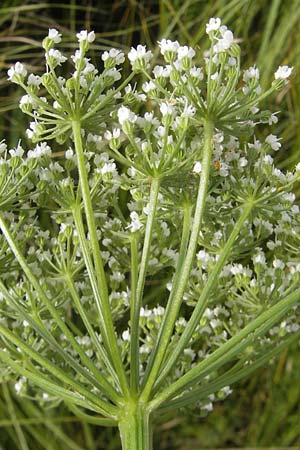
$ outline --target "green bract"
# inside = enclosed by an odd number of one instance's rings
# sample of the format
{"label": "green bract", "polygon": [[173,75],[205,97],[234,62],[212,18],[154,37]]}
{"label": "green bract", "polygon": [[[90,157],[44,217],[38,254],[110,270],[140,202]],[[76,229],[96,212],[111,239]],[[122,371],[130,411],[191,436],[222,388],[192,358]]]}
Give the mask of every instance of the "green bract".
{"label": "green bract", "polygon": [[[259,109],[260,102],[284,85],[293,70],[286,66],[280,67],[269,90],[262,92],[259,82],[259,69],[254,66],[240,74],[240,50],[231,32],[217,19],[211,19],[206,28],[212,45],[202,59],[193,49],[165,39],[160,42],[161,62],[150,69],[153,54],[141,45],[127,54],[133,71],[125,81],[120,67],[126,58],[120,50],[112,49],[101,55],[104,67],[101,74],[86,56],[95,35],[86,31],[78,32],[79,48],[71,58],[75,68],[69,79],[64,79],[58,72],[67,59],[53,46],[61,41],[60,34],[52,28],[43,43],[46,53],[46,74],[30,76],[20,62],[9,70],[9,79],[23,87],[26,93],[20,101],[21,109],[33,119],[27,134],[37,145],[26,153],[21,146],[8,151],[4,143],[0,143],[0,310],[0,356],[3,378],[14,380],[16,391],[50,405],[64,400],[78,416],[93,411],[93,421],[103,425],[119,425],[124,450],[151,449],[151,424],[157,417],[180,408],[195,408],[201,416],[212,410],[213,402],[230,395],[232,384],[272,358],[285,346],[295,339],[299,330],[300,265],[299,252],[299,208],[291,189],[300,176],[300,168],[284,173],[275,167],[271,153],[281,148],[280,140],[270,132],[262,142],[254,135],[257,124],[268,128],[278,120],[276,115]],[[61,152],[53,151],[45,141],[54,140],[63,145]]]}

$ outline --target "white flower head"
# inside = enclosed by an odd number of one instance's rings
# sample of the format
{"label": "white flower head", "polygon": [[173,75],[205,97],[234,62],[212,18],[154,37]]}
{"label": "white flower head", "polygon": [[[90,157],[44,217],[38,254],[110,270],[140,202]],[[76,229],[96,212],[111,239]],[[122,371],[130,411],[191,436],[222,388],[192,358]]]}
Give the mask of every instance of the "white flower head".
{"label": "white flower head", "polygon": [[208,34],[213,31],[215,31],[219,29],[221,25],[221,19],[219,18],[210,18],[209,22],[206,25],[206,33]]}
{"label": "white flower head", "polygon": [[139,230],[143,225],[140,220],[139,217],[138,213],[136,211],[132,211],[130,214],[131,222],[129,226],[131,232],[135,232]]}
{"label": "white flower head", "polygon": [[197,174],[200,174],[202,170],[202,166],[201,162],[197,161],[194,165],[193,172]]}
{"label": "white flower head", "polygon": [[147,93],[155,90],[156,88],[156,86],[153,81],[150,80],[150,81],[143,83],[142,88],[145,93]]}
{"label": "white flower head", "polygon": [[126,122],[135,123],[137,119],[137,116],[128,108],[124,106],[121,106],[117,112],[118,118],[120,125],[122,125]]}
{"label": "white flower head", "polygon": [[169,39],[162,39],[162,40],[158,42],[162,56],[166,54],[166,52],[172,52],[177,53],[178,49],[179,49],[180,45],[178,41],[172,41]]}
{"label": "white flower head", "polygon": [[120,130],[119,128],[115,128],[114,127],[113,132],[112,132],[108,130],[104,133],[104,137],[109,141],[112,139],[118,139],[120,136]]}
{"label": "white flower head", "polygon": [[59,33],[57,29],[51,28],[48,33],[48,38],[49,38],[56,44],[61,42],[61,33]]}
{"label": "white flower head", "polygon": [[190,68],[190,75],[195,78],[199,80],[203,80],[204,77],[203,73],[202,68],[198,67],[194,67]]}
{"label": "white flower head", "polygon": [[113,48],[108,51],[105,51],[102,55],[101,57],[102,61],[107,62],[111,62],[111,64],[116,65],[122,64],[125,60],[125,56],[123,52],[122,51],[118,49]]}
{"label": "white flower head", "polygon": [[65,62],[67,59],[66,57],[62,55],[62,54],[59,50],[55,49],[50,49],[48,53],[49,57],[53,59],[55,64],[58,65],[59,65]]}
{"label": "white flower head", "polygon": [[195,55],[196,54],[194,49],[190,47],[186,46],[180,46],[177,51],[178,55],[178,59],[179,61],[183,59],[184,58],[192,59]]}
{"label": "white flower head", "polygon": [[168,115],[173,115],[174,111],[174,109],[171,104],[164,102],[160,105],[160,109],[161,113],[163,116]]}
{"label": "white flower head", "polygon": [[285,266],[285,264],[282,260],[275,258],[273,261],[273,266],[275,269],[279,269],[283,270]]}
{"label": "white flower head", "polygon": [[146,46],[142,45],[138,45],[137,48],[131,47],[131,49],[128,54],[128,59],[129,59],[133,69],[137,70],[143,68],[143,69],[148,67],[150,61],[153,55],[151,51],[147,51]]}
{"label": "white flower head", "polygon": [[234,38],[232,31],[227,29],[223,31],[224,30],[220,29],[222,36],[222,38],[217,40],[219,41],[214,45],[213,49],[215,53],[219,53],[228,50],[231,46],[233,42]]}
{"label": "white flower head", "polygon": [[186,118],[190,118],[195,116],[196,112],[196,108],[192,105],[190,105],[186,103],[183,111],[182,112],[182,117]]}
{"label": "white flower head", "polygon": [[16,76],[20,76],[23,78],[25,78],[27,74],[27,71],[22,63],[18,62],[16,62],[15,65],[10,68],[7,73],[8,75],[8,80],[10,81],[14,81],[16,78]]}
{"label": "white flower head", "polygon": [[39,87],[42,82],[42,80],[40,76],[32,74],[29,74],[27,82],[28,82],[28,86],[32,86]]}
{"label": "white flower head", "polygon": [[253,66],[248,69],[244,70],[243,77],[243,79],[246,83],[252,80],[259,80],[260,75],[259,70],[257,67]]}
{"label": "white flower head", "polygon": [[282,66],[279,66],[277,70],[274,75],[275,79],[279,79],[284,80],[290,77],[291,74],[293,70],[293,68],[286,65]]}
{"label": "white flower head", "polygon": [[129,343],[130,339],[130,333],[128,329],[124,331],[123,330],[122,336],[122,340],[124,341],[128,341]]}
{"label": "white flower head", "polygon": [[116,173],[116,164],[113,162],[107,162],[109,163],[105,163],[100,171],[102,175],[109,173],[112,174]]}
{"label": "white flower head", "polygon": [[65,154],[65,158],[69,160],[73,158],[74,156],[74,151],[70,148],[66,150]]}
{"label": "white flower head", "polygon": [[173,62],[177,56],[177,52],[180,46],[180,45],[178,41],[172,41],[169,39],[162,39],[161,41],[157,41],[160,49],[160,53],[163,55],[166,62]]}
{"label": "white flower head", "polygon": [[95,40],[95,32],[93,31],[89,32],[86,30],[82,30],[82,31],[76,34],[76,36],[78,40],[79,43],[86,41],[86,42],[91,43]]}
{"label": "white flower head", "polygon": [[27,95],[23,95],[20,100],[19,103],[20,106],[27,105],[32,105],[33,101],[31,96]]}
{"label": "white flower head", "polygon": [[280,149],[281,145],[280,141],[279,143],[279,137],[278,139],[276,135],[270,134],[270,136],[269,134],[265,140],[266,143],[269,144],[274,151],[278,151]]}

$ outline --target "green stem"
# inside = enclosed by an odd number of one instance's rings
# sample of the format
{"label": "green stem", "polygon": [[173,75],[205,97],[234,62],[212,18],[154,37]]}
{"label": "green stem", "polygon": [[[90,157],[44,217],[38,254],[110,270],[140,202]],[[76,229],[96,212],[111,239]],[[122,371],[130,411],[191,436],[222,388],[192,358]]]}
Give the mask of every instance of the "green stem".
{"label": "green stem", "polygon": [[185,259],[181,269],[181,275],[173,291],[174,294],[170,294],[168,304],[155,346],[150,357],[144,381],[144,390],[141,398],[145,401],[149,398],[152,388],[155,383],[169,344],[173,331],[174,327],[182,301],[184,293],[190,274],[190,270],[195,256],[201,224],[205,206],[209,179],[211,160],[213,148],[213,135],[214,127],[212,122],[208,120],[204,122],[204,143],[202,167],[202,171],[199,184],[196,206],[192,229],[189,243]]}
{"label": "green stem", "polygon": [[95,296],[96,303],[101,317],[103,316],[103,325],[104,333],[109,343],[107,350],[111,349],[111,353],[117,374],[118,374],[121,387],[125,396],[128,396],[128,385],[124,368],[122,362],[121,356],[117,341],[112,318],[109,302],[107,285],[102,258],[99,245],[96,227],[89,186],[84,153],[81,135],[81,125],[79,120],[73,120],[72,125],[75,148],[77,156],[78,164],[79,177],[87,224],[90,236],[93,256],[97,279],[99,284],[100,300]]}
{"label": "green stem", "polygon": [[231,251],[233,245],[238,235],[250,213],[253,207],[253,203],[249,203],[245,208],[239,219],[235,225],[233,230],[223,249],[213,270],[212,271],[204,288],[200,295],[199,299],[189,321],[174,350],[165,365],[160,375],[155,384],[157,388],[175,364],[181,353],[188,344],[196,327],[199,323],[199,321],[205,309],[211,293],[217,282],[218,278]]}
{"label": "green stem", "polygon": [[[26,276],[41,300],[47,308],[59,327],[75,350],[79,356],[82,362],[85,367],[82,370],[86,379],[90,380],[94,384],[100,379],[98,370],[82,348],[77,342],[73,334],[62,319],[56,308],[48,298],[44,292],[39,282],[28,265],[24,257],[17,246],[6,224],[0,214],[0,228],[17,260]],[[94,374],[96,378],[90,375]]]}
{"label": "green stem", "polygon": [[[135,319],[135,310],[137,302],[137,293],[136,293],[138,277],[138,242],[137,233],[133,233],[131,239],[131,271],[130,286],[131,290],[130,303],[130,323],[133,324]],[[130,370],[130,385],[132,390],[136,392],[136,380],[138,378],[133,376],[134,372]],[[131,362],[135,355],[136,354],[131,354]],[[131,351],[133,351],[134,346],[131,344]]]}
{"label": "green stem", "polygon": [[[170,313],[169,311],[172,306],[173,302],[173,298],[177,290],[177,286],[181,277],[182,270],[182,266],[184,262],[186,255],[189,238],[190,233],[191,221],[191,205],[186,205],[184,209],[184,214],[182,230],[181,241],[178,260],[174,277],[173,278],[172,286],[165,313],[167,317]],[[149,360],[144,379],[147,380],[148,375],[152,367],[152,363],[151,359]]]}
{"label": "green stem", "polygon": [[1,360],[14,369],[15,373],[25,377],[36,385],[48,392],[59,398],[63,399],[64,401],[72,403],[91,410],[104,415],[105,417],[109,417],[113,418],[116,417],[116,408],[107,404],[106,408],[112,409],[113,414],[109,413],[109,414],[97,405],[91,402],[85,398],[80,395],[49,381],[49,378],[43,375],[39,372],[35,373],[28,370],[11,358],[7,352],[0,349],[0,360]]}
{"label": "green stem", "polygon": [[108,383],[103,383],[103,377],[95,366],[94,375],[98,377],[96,378],[91,377],[87,371],[83,368],[81,364],[76,361],[71,355],[69,355],[61,345],[59,345],[52,335],[47,329],[39,317],[36,311],[31,315],[19,305],[21,303],[14,299],[8,292],[0,280],[0,292],[5,295],[5,301],[9,302],[10,306],[14,308],[14,310],[18,312],[18,316],[26,320],[39,336],[43,338],[45,342],[47,342],[53,350],[63,358],[74,371],[86,378],[96,387],[107,395],[109,395],[105,389],[105,385]]}
{"label": "green stem", "polygon": [[121,91],[124,87],[126,87],[129,82],[131,81],[135,74],[132,72],[117,89],[113,90],[112,94],[108,96],[104,96],[106,97],[100,102],[96,102],[96,104],[90,111],[86,112],[82,118],[82,121],[84,121],[91,117],[95,114],[107,104],[110,99],[117,93]]}
{"label": "green stem", "polygon": [[76,392],[77,392],[84,396],[92,402],[99,405],[105,410],[107,403],[102,400],[95,394],[91,392],[82,384],[81,384],[68,375],[61,369],[57,367],[51,362],[44,357],[37,351],[33,350],[33,348],[24,342],[13,333],[2,325],[0,323],[0,329],[1,335],[7,339],[17,347],[15,348],[20,348],[28,357],[32,359],[54,376],[62,383],[67,385]]}
{"label": "green stem", "polygon": [[169,386],[152,401],[150,405],[151,410],[157,409],[160,405],[177,393],[182,391],[193,385],[208,372],[205,371],[210,367],[216,369],[225,362],[219,362],[225,356],[227,362],[229,352],[234,351],[234,355],[238,353],[248,346],[253,337],[253,333],[257,336],[263,335],[290,310],[299,303],[300,295],[300,288],[295,291],[261,314],[219,348],[202,361],[197,364],[181,378]]}
{"label": "green stem", "polygon": [[298,338],[296,332],[294,335],[290,336],[274,348],[272,347],[267,352],[263,351],[256,358],[253,363],[245,364],[245,357],[240,369],[237,363],[238,368],[229,369],[224,375],[217,376],[217,378],[203,386],[198,386],[192,389],[177,399],[169,401],[159,409],[160,414],[169,411],[174,411],[174,409],[183,408],[201,400],[214,393],[226,386],[230,386],[238,381],[247,377],[260,367],[275,357]]}
{"label": "green stem", "polygon": [[149,205],[149,210],[146,227],[144,243],[142,253],[140,266],[135,295],[135,300],[131,305],[131,317],[132,321],[131,326],[131,337],[130,342],[131,346],[130,350],[131,358],[131,385],[134,393],[138,390],[139,376],[139,331],[140,309],[142,305],[142,301],[146,274],[148,264],[150,247],[152,238],[153,227],[156,213],[158,196],[160,184],[159,179],[153,178],[151,183]]}
{"label": "green stem", "polygon": [[[100,361],[104,363],[114,380],[118,384],[118,379],[113,367],[111,365],[106,353],[98,339],[94,330],[85,312],[85,310],[81,303],[80,297],[77,292],[73,281],[69,273],[64,277],[70,293],[77,309],[94,344],[95,350],[99,353],[100,357]],[[103,376],[102,382],[105,387],[108,394],[116,403],[119,403],[121,399],[118,395],[114,389]]]}
{"label": "green stem", "polygon": [[13,403],[8,387],[6,383],[3,383],[3,392],[7,407],[8,412],[10,416],[20,444],[22,450],[30,450],[29,448],[25,437],[19,422],[19,420],[16,414]]}
{"label": "green stem", "polygon": [[152,441],[152,432],[150,415],[148,410],[143,405],[135,404],[125,405],[123,416],[119,422],[119,428],[122,445],[122,450],[153,450]]}

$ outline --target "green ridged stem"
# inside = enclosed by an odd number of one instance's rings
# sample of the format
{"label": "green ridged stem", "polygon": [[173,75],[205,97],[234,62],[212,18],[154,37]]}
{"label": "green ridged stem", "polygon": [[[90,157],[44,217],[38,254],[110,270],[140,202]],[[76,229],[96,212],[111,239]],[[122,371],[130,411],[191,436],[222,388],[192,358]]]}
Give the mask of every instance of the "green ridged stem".
{"label": "green ridged stem", "polygon": [[150,414],[145,405],[137,403],[130,404],[126,404],[122,412],[122,417],[119,422],[119,429],[122,445],[122,450],[153,450],[152,439],[152,428]]}

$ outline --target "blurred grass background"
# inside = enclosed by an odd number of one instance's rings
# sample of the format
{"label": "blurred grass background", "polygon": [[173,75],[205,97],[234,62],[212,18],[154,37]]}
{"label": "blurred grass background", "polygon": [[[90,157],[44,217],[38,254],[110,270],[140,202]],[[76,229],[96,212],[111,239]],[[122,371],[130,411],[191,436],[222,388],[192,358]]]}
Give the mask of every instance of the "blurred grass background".
{"label": "blurred grass background", "polygon": [[[64,52],[72,52],[74,44],[74,33],[83,29],[96,30],[97,36],[93,58],[97,59],[101,51],[114,46],[126,50],[139,43],[146,44],[155,51],[157,40],[167,37],[198,48],[202,50],[206,48],[205,25],[210,17],[221,17],[223,22],[232,30],[241,43],[243,67],[247,68],[255,62],[262,73],[262,83],[265,87],[272,81],[274,72],[280,64],[294,65],[292,80],[283,91],[267,103],[267,107],[274,111],[281,111],[279,124],[271,132],[281,135],[283,149],[277,156],[279,165],[287,170],[299,162],[300,136],[300,0],[162,0],[158,1],[86,0],[81,2],[74,0],[64,3],[21,0],[1,0],[0,7],[0,139],[6,138],[10,146],[14,146],[20,138],[26,142],[24,131],[28,121],[18,109],[18,103],[21,92],[13,85],[7,82],[6,70],[17,60],[25,62],[30,71],[37,72],[43,71],[43,53],[41,41],[51,27],[58,28],[64,35]],[[236,386],[233,393],[226,402],[217,404],[212,414],[205,418],[200,418],[197,413],[187,418],[180,414],[163,425],[157,425],[155,450],[198,450],[206,448],[251,448],[263,447],[300,449],[300,354],[299,345],[287,350],[271,365],[260,370],[248,380]],[[17,397],[12,386],[2,383],[0,391],[0,450],[116,450],[120,448],[119,439],[114,429],[100,429],[83,418],[74,416],[62,405],[53,411],[42,408],[29,399]]]}

